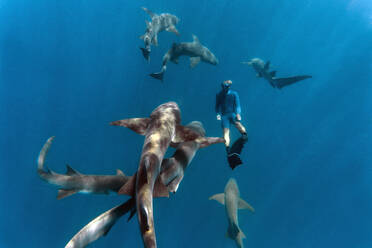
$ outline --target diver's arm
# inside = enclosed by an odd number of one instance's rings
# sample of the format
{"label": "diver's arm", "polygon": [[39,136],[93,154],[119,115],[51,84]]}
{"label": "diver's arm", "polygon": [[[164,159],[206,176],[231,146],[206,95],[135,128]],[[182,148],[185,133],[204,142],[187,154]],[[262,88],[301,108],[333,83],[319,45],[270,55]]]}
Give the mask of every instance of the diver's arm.
{"label": "diver's arm", "polygon": [[216,98],[215,111],[217,115],[217,120],[220,120],[221,118],[221,107],[220,94],[218,94],[220,93],[216,94]]}

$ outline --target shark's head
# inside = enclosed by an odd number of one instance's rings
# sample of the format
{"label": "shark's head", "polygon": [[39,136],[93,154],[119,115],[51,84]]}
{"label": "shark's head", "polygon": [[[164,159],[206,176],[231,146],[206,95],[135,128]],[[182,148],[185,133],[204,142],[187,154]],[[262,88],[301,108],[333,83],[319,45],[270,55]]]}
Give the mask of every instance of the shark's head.
{"label": "shark's head", "polygon": [[252,59],[246,64],[250,65],[254,67],[259,67],[263,68],[265,65],[264,61],[262,59],[258,58],[254,58]]}
{"label": "shark's head", "polygon": [[201,57],[204,62],[214,65],[216,65],[220,62],[219,61],[215,55],[207,48],[205,47],[204,51],[203,52],[202,57]]}
{"label": "shark's head", "polygon": [[168,102],[158,106],[151,114],[150,117],[152,119],[166,118],[166,119],[174,121],[176,123],[180,123],[181,119],[180,109],[179,108],[176,102]]}
{"label": "shark's head", "polygon": [[234,195],[239,195],[240,193],[239,194],[239,189],[235,179],[234,178],[230,178],[228,182],[225,187],[225,193],[228,192],[236,194]]}
{"label": "shark's head", "polygon": [[201,136],[205,136],[206,134],[206,132],[204,128],[202,123],[198,121],[193,121],[186,125],[186,127],[187,127],[198,133]]}

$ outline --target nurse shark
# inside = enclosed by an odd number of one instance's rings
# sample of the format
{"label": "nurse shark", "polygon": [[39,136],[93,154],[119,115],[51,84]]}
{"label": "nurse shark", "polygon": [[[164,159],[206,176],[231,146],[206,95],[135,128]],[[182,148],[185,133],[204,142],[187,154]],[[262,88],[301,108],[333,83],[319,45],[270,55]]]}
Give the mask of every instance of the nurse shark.
{"label": "nurse shark", "polygon": [[[149,118],[138,118],[126,119],[112,122],[111,125],[122,126],[127,127],[139,134],[144,135],[145,139],[139,164],[135,179],[135,195],[137,216],[144,245],[147,248],[153,248],[157,247],[153,216],[153,196],[169,196],[169,192],[167,186],[160,181],[161,164],[165,153],[167,149],[171,144],[174,146],[183,142],[191,141],[195,141],[203,145],[207,145],[209,141],[190,128],[181,125],[181,119],[179,107],[175,102],[168,102],[157,107],[151,114]],[[124,192],[131,191],[126,189],[131,187],[124,185],[120,192]]]}
{"label": "nurse shark", "polygon": [[265,63],[262,59],[258,58],[254,58],[247,62],[242,62],[242,64],[246,64],[252,66],[255,71],[256,71],[257,75],[257,77],[262,77],[268,81],[273,88],[276,88],[281,89],[286,86],[293,84],[308,78],[312,78],[312,76],[308,75],[292,76],[294,77],[278,78],[276,76],[276,71],[269,71],[270,64],[270,60]]}
{"label": "nurse shark", "polygon": [[38,159],[38,166],[37,171],[40,178],[44,180],[50,184],[56,185],[60,187],[58,191],[57,199],[61,199],[76,193],[106,194],[107,194],[111,191],[116,192],[130,179],[122,171],[118,170],[116,175],[88,175],[82,174],[73,169],[68,165],[66,174],[60,174],[48,169],[45,169],[44,165],[45,163],[45,157],[53,141],[54,137],[50,137],[44,145],[40,152]]}
{"label": "nurse shark", "polygon": [[160,72],[150,74],[150,76],[154,78],[162,81],[164,76],[164,72],[166,71],[167,66],[166,66],[169,60],[178,65],[179,56],[190,56],[190,65],[192,69],[194,67],[201,61],[214,65],[217,65],[219,62],[215,55],[206,47],[201,44],[197,36],[193,35],[193,42],[173,43],[172,47],[168,51],[163,57],[162,67]]}
{"label": "nurse shark", "polygon": [[215,200],[225,206],[228,222],[228,226],[227,235],[230,239],[234,240],[239,248],[244,248],[242,240],[245,236],[241,230],[238,223],[238,209],[248,209],[254,212],[254,208],[242,199],[240,197],[239,189],[235,179],[230,178],[228,182],[225,187],[224,193],[214,195],[209,198],[211,200]]}
{"label": "nurse shark", "polygon": [[179,18],[176,16],[168,13],[156,14],[144,7],[141,8],[151,17],[151,22],[146,21],[146,26],[147,26],[145,34],[140,37],[140,39],[143,39],[145,44],[145,48],[140,48],[142,52],[145,59],[148,60],[151,58],[149,56],[151,51],[151,44],[158,45],[158,33],[165,31],[176,33],[174,34],[179,35],[179,33],[175,26],[179,22]]}

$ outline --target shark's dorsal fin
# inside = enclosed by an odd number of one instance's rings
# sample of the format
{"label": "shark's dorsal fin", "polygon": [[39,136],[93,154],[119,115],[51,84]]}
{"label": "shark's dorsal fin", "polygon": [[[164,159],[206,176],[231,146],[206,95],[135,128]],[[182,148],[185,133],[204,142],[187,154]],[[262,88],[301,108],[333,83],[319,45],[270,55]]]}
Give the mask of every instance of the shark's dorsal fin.
{"label": "shark's dorsal fin", "polygon": [[136,176],[137,176],[136,173],[134,175],[130,177],[128,181],[122,186],[118,192],[118,194],[123,194],[131,196],[134,196],[135,192]]}
{"label": "shark's dorsal fin", "polygon": [[152,18],[155,16],[157,15],[148,9],[144,7],[141,8]]}
{"label": "shark's dorsal fin", "polygon": [[239,198],[238,203],[238,208],[241,209],[248,209],[253,212],[255,211],[253,207],[245,201],[243,199]]}
{"label": "shark's dorsal fin", "polygon": [[200,62],[201,58],[199,57],[190,57],[190,67],[193,68]]}
{"label": "shark's dorsal fin", "polygon": [[209,200],[215,200],[223,205],[225,204],[225,194],[223,193],[218,193],[220,194],[216,194],[210,197],[209,196]]}
{"label": "shark's dorsal fin", "polygon": [[66,167],[67,168],[66,175],[71,175],[69,176],[77,175],[81,175],[80,173],[72,168],[67,164]]}
{"label": "shark's dorsal fin", "polygon": [[267,61],[264,66],[264,69],[267,70],[269,69],[270,65],[270,61]]}
{"label": "shark's dorsal fin", "polygon": [[58,192],[57,199],[59,200],[74,194],[77,193],[77,190],[69,190],[62,189],[58,190]]}
{"label": "shark's dorsal fin", "polygon": [[200,42],[197,36],[193,34],[192,36],[193,38],[193,42],[200,44]]}
{"label": "shark's dorsal fin", "polygon": [[116,175],[125,176],[123,177],[127,176],[119,169],[116,170]]}
{"label": "shark's dorsal fin", "polygon": [[148,118],[132,118],[130,119],[126,119],[115,121],[110,123],[110,125],[127,127],[128,128],[141,135],[145,135],[150,119]]}

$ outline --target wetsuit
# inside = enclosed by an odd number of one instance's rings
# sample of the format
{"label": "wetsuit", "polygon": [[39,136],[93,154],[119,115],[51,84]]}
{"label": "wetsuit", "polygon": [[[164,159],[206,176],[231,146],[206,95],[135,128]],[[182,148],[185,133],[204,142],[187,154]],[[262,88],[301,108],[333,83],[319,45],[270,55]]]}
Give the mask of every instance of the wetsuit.
{"label": "wetsuit", "polygon": [[235,123],[237,121],[236,116],[238,113],[240,116],[241,110],[239,97],[237,92],[229,89],[228,88],[227,93],[225,90],[221,90],[216,96],[216,101],[215,110],[217,114],[221,115],[221,122],[222,128],[230,128],[230,125]]}

